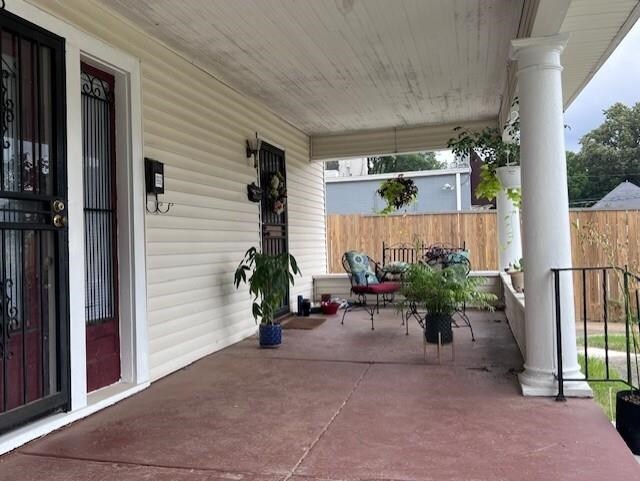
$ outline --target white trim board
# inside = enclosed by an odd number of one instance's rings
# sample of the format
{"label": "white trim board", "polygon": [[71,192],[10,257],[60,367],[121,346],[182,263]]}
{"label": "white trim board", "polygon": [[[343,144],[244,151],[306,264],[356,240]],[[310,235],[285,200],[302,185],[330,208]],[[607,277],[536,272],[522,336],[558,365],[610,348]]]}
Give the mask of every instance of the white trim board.
{"label": "white trim board", "polygon": [[[70,363],[71,367],[70,388],[71,408],[69,412],[47,417],[9,432],[0,437],[0,453],[11,450],[29,441],[118,401],[148,386],[149,380],[146,293],[143,141],[140,62],[135,58],[118,50],[22,0],[6,0],[6,10],[51,32],[64,38],[66,42],[67,150],[69,236]],[[81,60],[108,71],[116,76],[116,118],[118,177],[119,246],[120,268],[120,312],[121,362],[122,382],[87,395],[86,382],[84,245],[84,232],[80,64]]]}
{"label": "white trim board", "polygon": [[375,174],[360,176],[345,176],[325,178],[325,183],[352,182],[378,180],[384,180],[394,178],[401,174],[407,178],[411,178],[454,175],[467,174],[471,174],[471,167],[461,167],[459,168],[440,169],[436,170],[400,172],[393,173]]}

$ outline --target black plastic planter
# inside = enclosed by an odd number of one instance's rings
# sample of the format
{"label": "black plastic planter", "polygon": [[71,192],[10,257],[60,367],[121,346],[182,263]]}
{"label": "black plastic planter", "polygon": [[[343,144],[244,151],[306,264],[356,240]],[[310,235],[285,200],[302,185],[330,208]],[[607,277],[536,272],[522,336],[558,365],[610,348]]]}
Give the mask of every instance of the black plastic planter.
{"label": "black plastic planter", "polygon": [[452,320],[451,316],[447,314],[430,313],[425,316],[425,338],[428,343],[438,344],[438,336],[440,333],[440,342],[443,344],[448,344],[453,341]]}
{"label": "black plastic planter", "polygon": [[261,324],[259,327],[259,338],[260,346],[266,348],[273,348],[277,347],[281,344],[282,340],[282,328],[280,324]]}
{"label": "black plastic planter", "polygon": [[[640,455],[640,393],[629,390],[619,391],[616,396],[616,429],[624,440],[634,455]],[[631,396],[636,399],[630,399]]]}

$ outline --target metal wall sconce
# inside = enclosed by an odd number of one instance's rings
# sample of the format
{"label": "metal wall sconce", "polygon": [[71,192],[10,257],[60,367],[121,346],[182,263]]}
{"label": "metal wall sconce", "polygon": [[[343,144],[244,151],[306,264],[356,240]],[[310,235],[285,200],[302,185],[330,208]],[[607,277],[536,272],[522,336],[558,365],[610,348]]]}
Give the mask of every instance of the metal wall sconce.
{"label": "metal wall sconce", "polygon": [[261,140],[257,137],[253,140],[246,140],[246,156],[248,160],[248,165],[257,168],[258,166],[259,154],[261,147]]}

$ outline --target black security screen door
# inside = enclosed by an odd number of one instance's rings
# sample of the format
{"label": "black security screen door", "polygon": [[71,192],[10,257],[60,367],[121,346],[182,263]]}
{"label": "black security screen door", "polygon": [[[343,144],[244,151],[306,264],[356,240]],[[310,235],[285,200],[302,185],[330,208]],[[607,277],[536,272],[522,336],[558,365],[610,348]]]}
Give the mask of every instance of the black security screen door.
{"label": "black security screen door", "polygon": [[[262,224],[262,253],[273,255],[288,252],[288,219],[287,204],[285,201],[284,206],[276,205],[277,201],[270,193],[272,183],[276,177],[286,185],[286,172],[284,151],[262,141],[259,157],[259,166],[260,184],[262,188],[261,216]],[[282,304],[276,313],[276,318],[289,313],[289,294],[282,300]]]}
{"label": "black security screen door", "polygon": [[65,130],[64,41],[57,37],[3,10],[0,15],[1,84],[0,95],[0,127],[2,131],[0,163],[0,433],[49,412],[67,408],[69,398],[67,265]]}
{"label": "black security screen door", "polygon": [[85,301],[87,380],[87,388],[89,392],[114,383],[120,379],[120,357],[118,291],[117,220],[115,139],[115,80],[113,76],[92,66],[82,63],[81,68],[82,114],[85,241]]}

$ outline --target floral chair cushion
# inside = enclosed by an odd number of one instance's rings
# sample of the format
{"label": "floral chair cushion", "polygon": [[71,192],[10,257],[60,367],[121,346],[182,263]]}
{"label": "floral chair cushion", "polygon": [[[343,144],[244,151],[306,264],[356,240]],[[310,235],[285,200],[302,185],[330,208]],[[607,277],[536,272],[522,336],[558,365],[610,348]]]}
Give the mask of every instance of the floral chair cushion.
{"label": "floral chair cushion", "polygon": [[355,251],[350,251],[346,253],[346,257],[351,273],[354,284],[359,286],[370,285],[374,285],[380,283],[375,273],[372,269],[367,255],[363,253]]}
{"label": "floral chair cushion", "polygon": [[461,264],[466,263],[469,259],[469,251],[463,250],[464,251],[459,251],[448,254],[447,259],[447,263],[450,264]]}

